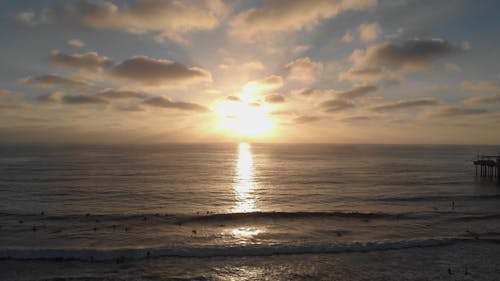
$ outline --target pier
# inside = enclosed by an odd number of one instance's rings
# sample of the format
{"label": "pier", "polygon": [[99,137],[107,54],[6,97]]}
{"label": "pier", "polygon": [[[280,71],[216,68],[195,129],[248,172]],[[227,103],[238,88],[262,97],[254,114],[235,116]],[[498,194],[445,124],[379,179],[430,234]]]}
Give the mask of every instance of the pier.
{"label": "pier", "polygon": [[[476,176],[478,176],[486,178],[496,179],[499,184],[500,182],[500,155],[495,156],[485,155],[478,155],[476,160],[473,161],[475,168]],[[478,165],[479,167],[479,172],[478,169]]]}

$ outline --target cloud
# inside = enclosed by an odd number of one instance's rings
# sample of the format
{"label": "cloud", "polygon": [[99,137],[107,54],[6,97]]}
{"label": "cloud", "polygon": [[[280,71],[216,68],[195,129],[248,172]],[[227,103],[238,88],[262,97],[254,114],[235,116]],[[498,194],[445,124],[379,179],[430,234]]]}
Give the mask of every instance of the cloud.
{"label": "cloud", "polygon": [[131,105],[119,106],[116,108],[121,111],[132,112],[141,112],[145,110],[139,105],[135,104]]}
{"label": "cloud", "polygon": [[303,116],[299,116],[293,119],[294,122],[299,124],[308,123],[309,123],[321,120],[322,118],[318,116],[301,115]]}
{"label": "cloud", "polygon": [[342,118],[341,121],[350,123],[364,121],[368,121],[374,119],[374,117],[370,116],[364,116],[360,115],[362,116],[353,116]]}
{"label": "cloud", "polygon": [[0,103],[0,111],[4,111],[18,109],[25,107],[25,104],[17,102],[10,102],[6,103]]}
{"label": "cloud", "polygon": [[371,109],[378,112],[383,112],[397,110],[417,107],[438,105],[439,103],[435,99],[429,98],[421,98],[423,99],[409,100],[392,102],[376,106]]}
{"label": "cloud", "polygon": [[133,91],[123,90],[110,89],[106,89],[96,93],[92,95],[88,94],[78,95],[66,95],[60,92],[55,92],[41,95],[36,98],[36,102],[43,104],[56,104],[60,103],[65,104],[104,104],[108,103],[108,100],[119,99],[136,98],[140,98],[142,99],[147,97],[147,95],[143,93]]}
{"label": "cloud", "polygon": [[327,112],[335,112],[344,110],[352,108],[355,106],[353,101],[345,99],[331,99],[320,104],[321,107]]}
{"label": "cloud", "polygon": [[211,73],[206,70],[196,67],[188,67],[179,63],[167,60],[155,59],[145,56],[135,56],[112,67],[109,71],[110,75],[114,77],[149,86],[176,86],[204,82],[211,82],[212,78]]}
{"label": "cloud", "polygon": [[362,82],[373,82],[381,80],[394,81],[398,81],[402,79],[407,72],[416,72],[429,69],[434,61],[449,55],[461,53],[470,48],[467,43],[458,44],[454,44],[442,39],[410,39],[399,44],[393,43],[386,43],[369,47],[365,50],[355,50],[349,58],[352,63],[351,68],[340,75],[340,80],[348,80]]}
{"label": "cloud", "polygon": [[11,91],[4,89],[0,89],[0,97],[5,97],[14,95],[15,94]]}
{"label": "cloud", "polygon": [[362,86],[355,87],[349,90],[345,90],[341,91],[330,89],[323,90],[308,88],[304,88],[292,91],[293,96],[294,95],[308,96],[315,95],[335,95],[335,98],[342,99],[354,99],[365,95],[369,93],[377,91],[379,87],[372,85],[366,85]]}
{"label": "cloud", "polygon": [[156,107],[163,108],[169,108],[182,110],[189,111],[193,111],[204,112],[209,110],[205,107],[194,103],[184,102],[175,102],[163,97],[152,97],[145,100],[144,100],[142,104],[146,106]]}
{"label": "cloud", "polygon": [[112,89],[104,89],[104,90],[97,92],[95,95],[100,98],[109,99],[124,99],[137,98],[142,99],[147,97],[148,95],[144,93],[135,91],[128,90]]}
{"label": "cloud", "polygon": [[40,13],[36,13],[36,12],[31,10],[25,11],[20,12],[15,15],[15,20],[25,25],[31,26],[35,26],[40,24],[47,23],[49,20],[49,10],[47,9],[43,9]]}
{"label": "cloud", "polygon": [[310,96],[317,93],[318,91],[314,89],[310,88],[303,88],[295,90],[292,91],[292,95],[306,96]]}
{"label": "cloud", "polygon": [[265,69],[264,65],[260,61],[254,60],[255,61],[250,61],[242,64],[242,68],[249,71],[260,71]]}
{"label": "cloud", "polygon": [[369,85],[364,86],[359,86],[349,90],[343,91],[328,90],[318,91],[311,92],[310,94],[319,93],[326,93],[330,95],[335,95],[334,99],[330,99],[321,103],[320,106],[327,112],[333,112],[340,111],[348,109],[355,107],[354,100],[365,95],[378,90],[378,86]]}
{"label": "cloud", "polygon": [[403,80],[404,76],[402,73],[395,72],[382,67],[362,67],[360,68],[354,67],[345,72],[340,73],[339,78],[341,81],[345,80],[358,82],[363,83],[375,83],[381,81],[386,81],[394,83]]}
{"label": "cloud", "polygon": [[465,103],[472,104],[485,104],[496,103],[500,102],[500,94],[496,94],[496,95],[485,96],[479,97],[475,97],[465,100]]}
{"label": "cloud", "polygon": [[357,50],[351,56],[351,60],[358,64],[373,66],[404,67],[411,68],[426,66],[434,60],[445,56],[465,51],[468,48],[463,44],[453,44],[443,39],[410,39],[412,40],[407,40],[400,44],[387,43],[371,47],[368,48],[365,52]]}
{"label": "cloud", "polygon": [[237,15],[230,23],[230,33],[246,41],[252,41],[259,38],[279,33],[284,33],[302,30],[310,30],[319,24],[322,20],[332,18],[344,11],[349,10],[363,10],[373,7],[377,4],[377,0],[339,0],[335,1],[327,0],[312,0],[308,1],[298,0],[276,0],[274,1],[269,1],[262,7],[249,9]]}
{"label": "cloud", "polygon": [[369,24],[362,24],[358,27],[359,37],[361,41],[367,43],[376,40],[379,36],[381,32],[381,29],[378,23],[371,23]]}
{"label": "cloud", "polygon": [[105,104],[109,103],[105,100],[99,97],[91,95],[66,95],[62,97],[61,102],[65,104],[77,105],[92,104]]}
{"label": "cloud", "polygon": [[460,72],[462,70],[460,66],[456,64],[450,63],[446,63],[444,66],[446,71],[451,73],[456,72]]}
{"label": "cloud", "polygon": [[351,43],[354,39],[352,35],[350,33],[346,32],[344,36],[341,38],[340,42],[346,44],[347,44]]}
{"label": "cloud", "polygon": [[132,33],[143,33],[152,32],[156,34],[156,40],[161,41],[167,38],[179,43],[186,43],[185,35],[192,32],[213,29],[219,25],[219,20],[225,17],[227,12],[227,8],[223,2],[219,0],[187,0],[183,1],[167,0],[146,0],[129,2],[119,6],[109,1],[92,2],[87,0],[82,0],[76,5],[69,4],[53,10],[57,16],[77,20],[87,26],[98,29],[105,29],[120,30]]}
{"label": "cloud", "polygon": [[91,87],[91,84],[87,82],[70,78],[65,77],[55,74],[46,74],[48,75],[43,75],[35,77],[28,77],[19,80],[23,84],[29,84],[41,88],[50,88],[59,87],[71,90],[85,90]]}
{"label": "cloud", "polygon": [[310,45],[299,45],[295,46],[292,50],[292,53],[297,55],[298,54],[305,52],[311,49],[312,46]]}
{"label": "cloud", "polygon": [[345,99],[352,99],[360,97],[365,95],[371,92],[374,92],[378,90],[378,86],[369,85],[365,85],[367,86],[362,86],[356,87],[350,90],[340,92],[336,95],[340,98]]}
{"label": "cloud", "polygon": [[231,95],[232,96],[227,96],[226,99],[230,101],[239,102],[241,102],[241,99],[239,97]]}
{"label": "cloud", "polygon": [[252,93],[259,92],[266,92],[275,90],[281,88],[284,84],[283,78],[281,76],[273,75],[272,75],[265,78],[257,80],[254,80],[246,83],[243,88],[244,92]]}
{"label": "cloud", "polygon": [[477,115],[481,115],[487,113],[488,113],[488,111],[484,109],[476,108],[466,108],[454,106],[449,106],[451,107],[446,107],[432,113],[428,114],[428,117],[432,118],[451,117],[462,116]]}
{"label": "cloud", "polygon": [[42,94],[44,95],[39,95],[36,99],[37,102],[43,104],[53,104],[60,103],[62,98],[64,95],[63,93],[59,92],[51,92],[53,93]]}
{"label": "cloud", "polygon": [[72,47],[75,48],[83,48],[85,45],[86,44],[82,41],[78,39],[71,39],[67,41],[67,44]]}
{"label": "cloud", "polygon": [[292,79],[304,81],[312,81],[316,78],[314,77],[323,70],[323,64],[320,62],[313,61],[308,57],[302,57],[304,58],[299,58],[287,64],[285,67],[289,74],[288,77]]}
{"label": "cloud", "polygon": [[462,89],[466,90],[475,91],[496,91],[500,92],[500,82],[496,81],[484,80],[465,80],[467,81],[463,81],[461,85]]}
{"label": "cloud", "polygon": [[265,97],[265,101],[268,103],[284,103],[285,101],[285,100],[284,96],[277,94],[270,94],[272,95],[268,95]]}
{"label": "cloud", "polygon": [[83,54],[64,54],[57,51],[53,51],[50,56],[50,61],[53,65],[61,67],[66,67],[79,69],[93,71],[99,70],[107,67],[111,66],[112,62],[109,58],[100,55],[95,52],[90,52]]}

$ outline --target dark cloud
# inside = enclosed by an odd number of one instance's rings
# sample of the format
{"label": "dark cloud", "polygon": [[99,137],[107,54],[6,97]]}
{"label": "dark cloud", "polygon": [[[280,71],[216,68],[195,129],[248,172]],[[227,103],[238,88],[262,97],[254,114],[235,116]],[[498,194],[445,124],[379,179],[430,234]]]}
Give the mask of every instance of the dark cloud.
{"label": "dark cloud", "polygon": [[355,87],[349,90],[340,91],[331,89],[322,90],[309,88],[305,88],[293,91],[292,94],[296,95],[307,96],[318,95],[322,94],[329,95],[335,95],[339,99],[347,99],[349,100],[358,98],[367,94],[378,90],[378,87],[373,85],[367,85]]}
{"label": "dark cloud", "polygon": [[52,92],[54,93],[49,93],[41,95],[36,98],[36,100],[38,103],[47,104],[52,104],[59,103],[64,95],[63,93],[57,92]]}
{"label": "dark cloud", "polygon": [[99,55],[95,52],[90,52],[83,54],[65,54],[58,51],[54,51],[50,56],[50,62],[54,65],[62,67],[66,67],[80,69],[89,70],[93,71],[108,67],[112,64],[111,60],[104,56]]}
{"label": "dark cloud", "polygon": [[104,104],[108,103],[107,101],[99,97],[91,95],[66,95],[62,97],[61,102],[65,104],[79,105],[88,104]]}
{"label": "dark cloud", "polygon": [[450,107],[446,107],[434,112],[429,114],[428,117],[434,118],[445,117],[470,116],[468,115],[479,115],[488,113],[488,111],[484,109],[476,108],[467,108],[452,106]]}
{"label": "dark cloud", "polygon": [[310,96],[316,93],[316,91],[315,89],[307,88],[303,88],[301,89],[300,89],[292,91],[292,94],[296,95],[305,96]]}
{"label": "dark cloud", "polygon": [[459,44],[451,43],[443,39],[411,39],[400,43],[387,43],[369,47],[365,50],[356,50],[351,54],[350,59],[353,64],[350,69],[340,74],[340,80],[348,80],[366,83],[371,83],[381,81],[397,82],[403,79],[405,74],[411,72],[423,71],[428,69],[432,66],[434,61],[453,54],[458,54],[466,51],[469,47],[467,43]]}
{"label": "dark cloud", "polygon": [[283,103],[285,102],[285,98],[281,95],[275,94],[270,94],[272,95],[268,95],[265,97],[265,101],[268,103]]}
{"label": "dark cloud", "polygon": [[59,87],[72,90],[85,90],[91,87],[91,84],[87,82],[70,78],[65,77],[55,74],[46,74],[48,75],[43,75],[35,77],[31,77],[25,78],[19,81],[24,84],[29,84],[41,88],[48,88]]}
{"label": "dark cloud", "polygon": [[335,98],[325,101],[319,105],[327,112],[333,112],[340,111],[355,107],[354,100],[369,93],[377,91],[378,87],[371,85],[363,86],[356,87],[350,90],[340,92],[331,90],[325,92],[332,94],[335,94]]}
{"label": "dark cloud", "polygon": [[356,87],[350,90],[341,92],[337,94],[339,98],[348,99],[352,99],[360,97],[365,95],[371,92],[373,92],[377,91],[378,87],[376,86],[370,85],[366,85],[368,86],[364,86]]}
{"label": "dark cloud", "polygon": [[175,102],[163,97],[154,97],[144,100],[143,103],[144,105],[153,107],[168,108],[183,110],[190,111],[197,111],[202,112],[207,111],[209,110],[205,107],[194,103],[182,102]]}
{"label": "dark cloud", "polygon": [[159,60],[147,57],[148,56],[136,56],[126,60],[110,69],[110,74],[115,77],[146,85],[161,86],[176,86],[199,82],[208,82],[212,81],[211,73],[203,69],[195,67],[188,67],[179,63],[166,60]]}
{"label": "dark cloud", "polygon": [[321,120],[322,118],[318,116],[301,115],[303,116],[299,116],[293,119],[294,122],[300,124],[305,123],[309,123]]}
{"label": "dark cloud", "polygon": [[388,103],[381,105],[376,106],[371,109],[378,112],[382,112],[403,109],[417,107],[438,105],[439,103],[435,99],[429,98],[423,98],[423,99],[400,101],[399,101]]}
{"label": "dark cloud", "polygon": [[344,122],[348,122],[350,123],[355,122],[368,121],[373,119],[375,117],[367,116],[349,116],[351,117],[347,117],[340,120]]}
{"label": "dark cloud", "polygon": [[340,111],[352,108],[355,106],[353,102],[353,101],[345,99],[331,99],[320,104],[321,107],[327,112],[333,112]]}
{"label": "dark cloud", "polygon": [[148,95],[144,93],[130,90],[110,89],[106,89],[101,91],[100,91],[95,94],[98,97],[108,99],[122,99],[137,98],[142,99],[147,97]]}
{"label": "dark cloud", "polygon": [[117,109],[121,111],[134,112],[141,112],[145,110],[139,105],[135,104],[134,105],[130,105],[122,106],[117,107]]}
{"label": "dark cloud", "polygon": [[466,50],[467,46],[462,44],[462,45],[453,44],[443,39],[411,39],[400,44],[388,43],[372,47],[367,50],[364,58],[366,63],[370,65],[375,65],[394,66],[398,67],[402,65],[413,64],[419,65],[426,64],[435,59],[443,57],[452,54],[461,52]]}

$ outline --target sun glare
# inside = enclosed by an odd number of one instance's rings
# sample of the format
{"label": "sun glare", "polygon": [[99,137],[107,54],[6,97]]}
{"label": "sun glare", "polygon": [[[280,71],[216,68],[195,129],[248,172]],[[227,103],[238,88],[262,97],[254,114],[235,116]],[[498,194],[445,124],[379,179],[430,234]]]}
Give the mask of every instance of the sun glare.
{"label": "sun glare", "polygon": [[219,117],[219,125],[221,130],[240,136],[261,136],[270,132],[274,126],[272,120],[269,116],[270,107],[269,106],[250,103],[230,101],[224,101],[218,104],[217,110]]}

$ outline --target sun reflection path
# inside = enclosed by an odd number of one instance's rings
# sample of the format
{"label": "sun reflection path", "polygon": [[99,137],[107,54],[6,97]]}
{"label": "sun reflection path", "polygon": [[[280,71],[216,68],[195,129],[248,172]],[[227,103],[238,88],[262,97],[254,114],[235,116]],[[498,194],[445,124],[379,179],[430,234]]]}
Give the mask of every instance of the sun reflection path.
{"label": "sun reflection path", "polygon": [[233,212],[251,212],[256,210],[255,203],[255,196],[253,193],[255,186],[253,159],[249,143],[240,143],[238,149],[238,160],[236,170],[236,175],[234,189],[236,197],[236,204],[233,209]]}

